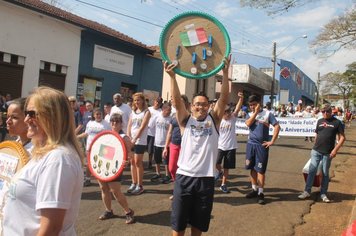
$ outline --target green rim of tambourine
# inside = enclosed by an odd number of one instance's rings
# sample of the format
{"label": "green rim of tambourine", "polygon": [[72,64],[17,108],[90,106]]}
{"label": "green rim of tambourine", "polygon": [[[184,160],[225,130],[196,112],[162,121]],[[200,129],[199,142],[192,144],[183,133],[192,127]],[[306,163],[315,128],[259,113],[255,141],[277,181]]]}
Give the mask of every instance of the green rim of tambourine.
{"label": "green rim of tambourine", "polygon": [[[164,61],[171,63],[167,55],[164,45],[166,35],[171,26],[177,21],[183,18],[192,16],[196,16],[200,17],[205,18],[213,22],[221,31],[224,37],[225,41],[226,48],[224,56],[227,57],[229,56],[231,49],[231,45],[230,38],[225,28],[220,21],[219,21],[214,17],[208,14],[201,12],[191,11],[193,12],[186,12],[178,15],[171,19],[166,25],[161,33],[159,43],[161,56]],[[224,66],[224,62],[223,61],[214,69],[207,73],[201,73],[196,75],[183,71],[178,68],[174,69],[175,73],[187,78],[194,79],[204,79],[212,76],[218,73]]]}

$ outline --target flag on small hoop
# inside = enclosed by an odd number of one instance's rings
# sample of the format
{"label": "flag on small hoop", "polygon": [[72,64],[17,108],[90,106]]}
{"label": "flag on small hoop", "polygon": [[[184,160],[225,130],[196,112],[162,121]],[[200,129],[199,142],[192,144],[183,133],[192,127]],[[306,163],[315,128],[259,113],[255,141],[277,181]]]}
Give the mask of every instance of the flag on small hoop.
{"label": "flag on small hoop", "polygon": [[113,147],[101,144],[100,146],[99,153],[100,156],[106,159],[111,160],[113,159],[115,152],[115,148]]}
{"label": "flag on small hoop", "polygon": [[182,44],[184,47],[193,46],[208,42],[208,41],[205,30],[202,27],[200,28],[189,30],[186,32],[184,32],[180,33],[180,37]]}

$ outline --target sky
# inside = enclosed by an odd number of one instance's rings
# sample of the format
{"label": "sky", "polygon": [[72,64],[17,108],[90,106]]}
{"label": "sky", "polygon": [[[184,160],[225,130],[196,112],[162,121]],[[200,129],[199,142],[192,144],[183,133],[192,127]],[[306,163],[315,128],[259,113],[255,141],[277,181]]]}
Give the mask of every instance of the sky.
{"label": "sky", "polygon": [[[149,46],[158,45],[161,32],[169,20],[181,13],[189,11],[199,11],[207,13],[218,19],[226,28],[231,40],[233,59],[235,63],[249,63],[257,68],[264,67],[272,67],[271,59],[272,55],[273,41],[277,46],[277,58],[291,61],[309,77],[315,82],[319,71],[321,75],[331,72],[342,72],[346,71],[346,65],[356,61],[356,50],[340,50],[332,56],[326,59],[319,59],[313,52],[309,45],[316,37],[324,25],[341,14],[346,10],[356,6],[356,0],[315,0],[301,7],[293,8],[288,12],[272,16],[267,15],[266,11],[241,7],[238,0],[113,0],[61,0],[56,2],[56,6],[80,16],[106,25],[139,41]],[[307,38],[301,37],[307,34]]]}

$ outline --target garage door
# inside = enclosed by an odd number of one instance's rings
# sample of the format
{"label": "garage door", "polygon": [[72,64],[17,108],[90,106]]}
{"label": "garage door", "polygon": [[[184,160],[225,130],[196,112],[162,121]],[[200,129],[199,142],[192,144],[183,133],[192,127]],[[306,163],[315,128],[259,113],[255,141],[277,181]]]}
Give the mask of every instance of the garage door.
{"label": "garage door", "polygon": [[22,85],[23,70],[24,66],[20,65],[12,64],[0,61],[0,89],[3,94],[11,93],[12,98],[16,98],[21,97]]}

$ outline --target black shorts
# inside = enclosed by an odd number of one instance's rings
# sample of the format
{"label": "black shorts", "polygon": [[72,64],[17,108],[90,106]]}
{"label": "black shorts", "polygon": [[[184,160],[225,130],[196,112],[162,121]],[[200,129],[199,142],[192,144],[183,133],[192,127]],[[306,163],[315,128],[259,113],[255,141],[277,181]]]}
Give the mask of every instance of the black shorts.
{"label": "black shorts", "polygon": [[153,136],[148,135],[147,138],[147,150],[148,154],[153,154],[154,152],[154,143],[155,137]]}
{"label": "black shorts", "polygon": [[191,177],[177,174],[173,191],[174,195],[172,205],[171,221],[171,225],[172,229],[178,232],[182,231],[186,229],[188,223],[193,227],[198,229],[203,232],[207,232],[209,228],[211,213],[213,205],[214,193],[214,177]]}
{"label": "black shorts", "polygon": [[164,149],[165,148],[161,147],[154,146],[154,160],[156,164],[161,164],[163,163],[164,165],[168,165],[169,152],[167,155],[167,158],[163,158],[162,154]]}
{"label": "black shorts", "polygon": [[146,149],[146,145],[134,145],[133,150],[134,154],[144,154],[144,153]]}
{"label": "black shorts", "polygon": [[217,164],[222,164],[222,161],[224,161],[223,168],[226,169],[235,169],[236,167],[236,149],[235,149],[224,151],[220,149],[218,149],[218,153]]}

